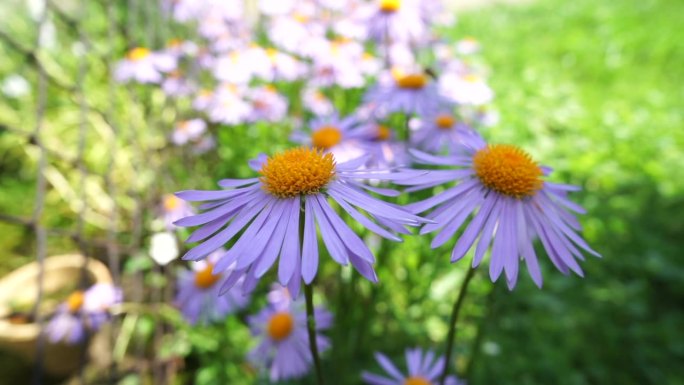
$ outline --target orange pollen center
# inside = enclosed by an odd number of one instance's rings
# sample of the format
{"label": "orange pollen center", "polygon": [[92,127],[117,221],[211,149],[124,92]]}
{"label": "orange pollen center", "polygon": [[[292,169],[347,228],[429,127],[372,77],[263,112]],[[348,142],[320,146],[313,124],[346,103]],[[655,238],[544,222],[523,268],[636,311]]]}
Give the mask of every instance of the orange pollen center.
{"label": "orange pollen center", "polygon": [[464,80],[469,83],[477,83],[480,79],[480,77],[478,75],[474,74],[469,74],[464,76]]}
{"label": "orange pollen center", "polygon": [[533,195],[542,188],[543,181],[541,179],[542,171],[527,153],[514,146],[498,144],[500,145],[490,145],[478,151],[473,158],[473,166],[477,176],[485,186],[502,194],[517,198],[521,198]]}
{"label": "orange pollen center", "polygon": [[[167,211],[172,211],[178,208],[180,204],[180,199],[175,196],[176,195],[170,195],[170,194],[164,196],[163,203],[164,209]],[[187,123],[183,122],[180,126],[181,131],[182,130],[186,130],[187,128]]]}
{"label": "orange pollen center", "polygon": [[447,114],[443,114],[438,116],[435,120],[435,123],[439,129],[448,129],[452,128],[455,122],[455,120],[453,116]]}
{"label": "orange pollen center", "polygon": [[167,46],[171,48],[177,48],[181,46],[182,44],[182,40],[177,38],[173,38],[168,41]]}
{"label": "orange pollen center", "polygon": [[84,302],[84,293],[81,291],[76,291],[69,295],[69,296],[66,301],[67,305],[68,308],[70,312],[77,312],[82,306]]}
{"label": "orange pollen center", "polygon": [[391,130],[387,127],[382,125],[378,125],[377,130],[377,134],[376,139],[382,141],[388,140],[390,138],[391,134]]}
{"label": "orange pollen center", "polygon": [[393,13],[399,10],[399,9],[401,5],[401,1],[399,0],[381,0],[380,3],[380,10],[384,13]]}
{"label": "orange pollen center", "polygon": [[127,58],[132,61],[138,61],[143,59],[149,56],[150,54],[150,50],[146,48],[138,47],[137,47],[130,50],[127,55]]}
{"label": "orange pollen center", "polygon": [[271,48],[267,48],[266,47],[265,52],[267,56],[271,62],[275,62],[277,58],[278,54],[278,51],[275,49]]}
{"label": "orange pollen center", "polygon": [[398,77],[395,80],[398,87],[405,89],[419,90],[425,87],[428,81],[427,77],[425,75],[418,73],[410,74]]}
{"label": "orange pollen center", "polygon": [[309,21],[309,17],[306,15],[299,13],[295,13],[293,16],[294,20],[298,21],[300,23],[306,23]]}
{"label": "orange pollen center", "polygon": [[320,192],[330,181],[335,175],[335,161],[332,154],[324,154],[321,149],[309,148],[295,148],[269,157],[260,170],[260,179],[263,184],[263,188],[271,194],[281,198],[288,198],[304,194],[314,194]]}
{"label": "orange pollen center", "polygon": [[284,339],[290,335],[294,327],[294,321],[292,315],[286,312],[278,312],[271,317],[269,321],[268,328],[268,333],[271,338],[276,341],[280,341]]}
{"label": "orange pollen center", "polygon": [[312,143],[314,147],[327,150],[338,144],[342,139],[342,135],[341,131],[337,128],[333,126],[325,126],[312,133],[311,137]]}
{"label": "orange pollen center", "polygon": [[403,385],[431,385],[431,382],[424,378],[425,377],[417,376],[413,376],[408,378],[404,381]]}
{"label": "orange pollen center", "polygon": [[202,270],[196,272],[195,277],[195,286],[202,289],[207,289],[213,286],[217,282],[221,279],[221,274],[213,274],[213,264],[209,264]]}

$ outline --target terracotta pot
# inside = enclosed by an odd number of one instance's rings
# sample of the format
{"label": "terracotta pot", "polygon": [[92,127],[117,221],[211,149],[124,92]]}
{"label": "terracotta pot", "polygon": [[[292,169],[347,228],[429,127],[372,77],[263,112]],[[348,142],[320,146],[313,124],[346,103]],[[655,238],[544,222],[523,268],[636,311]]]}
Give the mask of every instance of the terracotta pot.
{"label": "terracotta pot", "polygon": [[[41,332],[40,327],[35,323],[11,323],[7,318],[11,311],[11,303],[32,303],[37,295],[38,263],[33,262],[14,271],[0,280],[0,346],[34,363],[36,356],[38,338]],[[79,282],[84,261],[84,256],[77,254],[47,257],[44,266],[44,298],[50,294],[73,288]],[[70,345],[62,343],[52,344],[45,338],[43,368],[47,373],[57,376],[64,376],[74,372],[78,367],[84,345]],[[91,258],[87,262],[87,279],[91,284],[98,283],[112,283],[112,278],[106,266],[100,262]]]}

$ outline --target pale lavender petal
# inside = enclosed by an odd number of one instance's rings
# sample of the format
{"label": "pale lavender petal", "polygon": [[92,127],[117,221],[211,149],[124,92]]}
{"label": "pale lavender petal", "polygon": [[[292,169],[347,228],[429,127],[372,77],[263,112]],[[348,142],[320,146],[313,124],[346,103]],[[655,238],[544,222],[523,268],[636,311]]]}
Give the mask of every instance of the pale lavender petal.
{"label": "pale lavender petal", "polygon": [[238,187],[259,182],[259,178],[250,178],[248,179],[223,179],[218,181],[218,185],[221,187],[225,188]]}
{"label": "pale lavender petal", "polygon": [[477,214],[475,216],[464,232],[458,240],[451,254],[451,262],[455,262],[461,259],[471,248],[474,242],[488,217],[499,200],[499,196],[495,194],[489,194],[485,199]]}
{"label": "pale lavender petal", "polygon": [[174,193],[178,197],[186,201],[209,201],[225,199],[230,198],[243,193],[242,189],[238,190],[187,190]]}
{"label": "pale lavender petal", "polygon": [[419,374],[420,365],[421,361],[421,351],[418,349],[408,349],[405,353],[409,376],[414,376]]}
{"label": "pale lavender petal", "polygon": [[280,252],[287,226],[287,222],[288,202],[285,200],[278,200],[274,206],[270,216],[265,221],[261,228],[252,238],[245,232],[241,238],[241,242],[247,246],[238,260],[236,268],[244,268],[255,263],[255,277],[260,278],[270,267],[274,262]]}
{"label": "pale lavender petal", "polygon": [[370,385],[397,385],[398,383],[394,380],[388,379],[379,375],[374,374],[367,372],[363,372],[362,375],[362,379]]}
{"label": "pale lavender petal", "polygon": [[360,223],[365,227],[371,231],[385,238],[402,243],[402,239],[396,236],[390,232],[373,222],[339,197],[336,193],[330,191],[329,195],[354,219]]}
{"label": "pale lavender petal", "polygon": [[347,265],[349,261],[347,253],[343,243],[338,237],[337,234],[328,220],[318,202],[314,199],[307,199],[307,202],[311,200],[314,215],[319,227],[322,238],[332,258],[340,264]]}
{"label": "pale lavender petal", "polygon": [[372,214],[399,221],[403,223],[412,224],[425,223],[425,220],[406,211],[397,207],[392,206],[385,202],[360,193],[351,188],[338,183],[331,186],[329,190],[337,192],[339,196],[351,204],[362,208],[366,211]]}
{"label": "pale lavender petal", "polygon": [[413,213],[420,213],[425,211],[449,200],[479,185],[479,181],[472,179],[464,182],[460,184],[425,200],[404,206],[406,209]]}
{"label": "pale lavender petal", "polygon": [[289,220],[288,218],[287,230],[280,257],[278,273],[279,280],[282,285],[286,285],[293,276],[293,273],[297,267],[297,263],[300,259],[300,236],[299,232],[300,216],[300,197],[298,196],[293,199],[293,202],[290,207]]}
{"label": "pale lavender petal", "polygon": [[[216,263],[213,271],[220,272],[228,268],[233,262],[241,257],[244,250],[249,244],[252,239],[261,228],[263,224],[269,217],[277,200],[274,197],[271,201],[267,201],[264,208],[256,217],[241,236],[230,249],[224,257]],[[227,230],[237,222],[244,218],[238,218],[228,227],[225,229]],[[249,222],[251,218],[244,221],[245,222]],[[235,232],[239,230],[238,228]],[[244,226],[239,227],[243,228]]]}
{"label": "pale lavender petal", "polygon": [[301,272],[305,283],[310,284],[316,275],[318,264],[318,245],[314,220],[314,212],[313,206],[310,200],[306,198],[305,203],[305,208],[304,231],[302,257],[302,268]]}
{"label": "pale lavender petal", "polygon": [[321,194],[314,196],[319,206],[327,218],[332,227],[339,237],[344,242],[345,246],[357,255],[370,263],[374,263],[375,259],[372,253],[365,244],[349,227],[332,209],[327,201]]}
{"label": "pale lavender petal", "polygon": [[472,266],[473,268],[477,267],[480,263],[485,253],[489,247],[493,234],[495,227],[499,220],[499,216],[501,211],[501,205],[497,204],[493,208],[492,212],[486,221],[481,235],[476,248],[475,255],[473,259]]}
{"label": "pale lavender petal", "polygon": [[352,265],[361,275],[373,283],[377,283],[378,281],[377,275],[371,263],[368,262],[357,255],[351,250],[348,251],[349,258]]}
{"label": "pale lavender petal", "polygon": [[398,381],[404,381],[404,376],[384,354],[377,352],[374,355],[377,361],[380,365],[390,376]]}

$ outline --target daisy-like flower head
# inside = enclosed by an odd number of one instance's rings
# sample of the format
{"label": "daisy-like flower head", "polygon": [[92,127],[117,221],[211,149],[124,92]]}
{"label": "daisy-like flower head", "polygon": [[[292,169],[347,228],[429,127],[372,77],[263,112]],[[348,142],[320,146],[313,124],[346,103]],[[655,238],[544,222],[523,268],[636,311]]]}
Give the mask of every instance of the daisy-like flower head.
{"label": "daisy-like flower head", "polygon": [[[369,168],[386,169],[410,165],[411,161],[405,142],[397,140],[394,131],[389,126],[372,121],[358,127],[358,147],[361,148],[366,155],[368,160],[365,166]],[[364,114],[360,114],[359,121]]]}
{"label": "daisy-like flower head", "polygon": [[376,9],[367,19],[368,33],[370,37],[379,43],[394,42],[421,42],[425,40],[428,31],[426,22],[422,16],[420,6],[420,1],[410,0],[379,0],[376,4]]}
{"label": "daisy-like flower head", "polygon": [[269,85],[249,90],[246,95],[251,103],[251,111],[248,117],[248,121],[258,121],[262,120],[271,122],[280,121],[286,116],[288,104],[287,100],[283,95],[279,94],[275,88]]}
{"label": "daisy-like flower head", "polygon": [[[216,264],[213,271],[219,274],[235,263],[235,269],[228,274],[222,290],[228,290],[242,275],[246,276],[246,286],[251,286],[269,270],[279,257],[278,276],[280,283],[288,286],[296,298],[301,279],[308,284],[316,277],[319,260],[316,226],[330,254],[337,263],[344,265],[350,264],[367,279],[376,282],[377,278],[372,265],[375,260],[370,250],[333,209],[331,202],[335,202],[353,218],[370,230],[388,239],[401,241],[394,233],[406,233],[405,225],[415,226],[425,222],[422,218],[407,212],[398,206],[383,201],[363,192],[367,190],[389,196],[396,196],[398,191],[368,186],[363,180],[394,181],[414,177],[423,173],[407,169],[394,172],[357,169],[365,162],[364,158],[337,164],[333,154],[310,148],[294,148],[269,157],[263,156],[250,164],[261,176],[242,180],[221,180],[218,185],[228,189],[216,191],[182,191],[176,195],[187,201],[208,201],[199,207],[205,212],[176,221],[177,226],[202,226],[189,237],[188,242],[203,241],[183,256],[188,260],[199,260],[238,236],[235,242]],[[359,209],[365,211],[371,218],[363,214]]]}
{"label": "daisy-like flower head", "polygon": [[334,108],[332,103],[319,89],[311,87],[307,87],[303,92],[302,100],[305,108],[310,111],[317,116],[324,116],[333,114]]}
{"label": "daisy-like flower head", "polygon": [[[311,370],[312,358],[309,349],[306,313],[303,300],[298,300],[278,307],[268,307],[262,310],[259,314],[248,319],[253,335],[260,338],[259,344],[249,353],[249,359],[258,366],[267,368],[271,382],[302,377]],[[320,306],[313,310],[317,332],[327,329],[332,325],[332,314]],[[317,333],[316,340],[320,352],[327,350],[331,344],[327,338]]]}
{"label": "daisy-like flower head", "polygon": [[220,321],[228,315],[246,306],[249,301],[249,296],[242,293],[242,279],[233,288],[222,295],[219,295],[220,283],[225,274],[213,274],[213,266],[225,250],[220,249],[212,253],[206,260],[193,263],[192,270],[183,270],[180,274],[178,286],[178,291],[175,302],[180,309],[183,315],[190,324],[205,324],[215,321]]}
{"label": "daisy-like flower head", "polygon": [[184,76],[182,72],[178,70],[174,70],[169,73],[162,82],[161,87],[165,94],[169,96],[174,97],[186,96],[192,94],[195,88],[195,86],[191,80]]}
{"label": "daisy-like flower head", "polygon": [[225,83],[218,86],[215,92],[210,95],[211,99],[206,108],[209,118],[213,122],[218,122],[230,125],[239,124],[246,121],[251,111],[251,107],[244,98],[245,94],[244,88],[236,86],[232,84]]}
{"label": "daisy-like flower head", "polygon": [[420,120],[418,129],[412,134],[411,139],[415,147],[431,153],[438,153],[445,150],[450,153],[462,151],[464,138],[476,135],[469,126],[458,119],[450,109],[437,109]]}
{"label": "daisy-like flower head", "polygon": [[173,133],[171,137],[172,142],[176,145],[180,146],[185,144],[190,141],[194,141],[198,139],[206,130],[206,122],[201,119],[192,119],[178,122]]}
{"label": "daisy-like flower head", "polygon": [[159,83],[163,78],[162,73],[169,72],[177,68],[177,59],[170,54],[154,52],[144,47],[137,47],[132,49],[127,53],[126,58],[117,63],[114,73],[114,78],[120,82],[125,82],[130,80],[134,80],[140,83]]}
{"label": "daisy-like flower head", "polygon": [[336,112],[327,116],[315,118],[309,124],[311,128],[310,132],[298,130],[292,133],[291,139],[295,142],[312,146],[325,152],[334,154],[336,160],[340,162],[344,162],[364,155],[363,150],[360,146],[360,139],[370,139],[370,136],[363,130],[358,127],[359,123],[355,116],[349,116],[342,119]]}
{"label": "daisy-like flower head", "polygon": [[338,38],[332,41],[321,38],[309,44],[313,62],[312,66],[313,76],[310,83],[320,86],[328,86],[337,85],[343,88],[356,88],[364,86],[365,82],[364,74],[373,70],[368,65],[368,60],[364,60],[364,53],[362,44],[345,38]]}
{"label": "daisy-like flower head", "polygon": [[580,189],[575,186],[552,183],[542,179],[551,170],[539,165],[523,150],[511,145],[488,145],[482,138],[473,136],[467,144],[469,148],[465,155],[437,156],[414,152],[418,161],[424,164],[450,166],[455,169],[433,171],[428,175],[408,181],[416,189],[426,188],[453,181],[458,182],[455,186],[423,201],[412,204],[409,208],[416,213],[432,210],[427,217],[435,222],[421,228],[421,234],[438,231],[432,243],[433,248],[438,247],[451,239],[457,231],[465,225],[469,217],[474,214],[453,248],[451,262],[459,261],[470,250],[479,236],[472,265],[476,267],[480,264],[487,249],[492,245],[489,271],[491,280],[495,282],[504,271],[509,289],[513,289],[517,281],[520,260],[524,260],[534,282],[541,288],[542,277],[533,243],[538,238],[552,262],[564,275],[572,271],[581,276],[583,272],[576,260],[584,260],[582,251],[600,257],[577,233],[582,229],[574,214],[584,214],[585,210],[567,198],[567,192]]}
{"label": "daisy-like flower head", "polygon": [[71,344],[76,344],[85,340],[90,332],[96,332],[110,317],[109,309],[114,305],[121,302],[121,290],[109,284],[96,284],[84,291],[75,291],[69,295],[65,301],[60,305],[45,329],[48,338],[53,344],[62,341]]}
{"label": "daisy-like flower head", "polygon": [[455,103],[463,105],[468,105],[481,106],[490,103],[494,97],[494,93],[482,77],[473,73],[467,73],[447,72],[440,77],[439,82],[439,92],[445,98]]}
{"label": "daisy-like flower head", "polygon": [[378,84],[373,88],[368,91],[364,98],[366,103],[373,103],[387,112],[400,112],[408,114],[416,114],[420,116],[424,116],[430,114],[436,105],[441,104],[437,89],[431,78],[426,74],[420,71],[406,72],[396,69],[392,71],[391,76],[386,76],[379,80]]}
{"label": "daisy-like flower head", "polygon": [[195,211],[190,204],[172,194],[165,194],[162,198],[160,206],[160,210],[162,213],[162,220],[167,230],[174,230],[176,227],[174,222],[184,217],[195,214]]}
{"label": "daisy-like flower head", "polygon": [[[439,377],[444,369],[445,361],[444,357],[436,357],[433,351],[425,351],[418,349],[408,349],[405,354],[408,370],[407,374],[402,373],[391,361],[388,357],[381,353],[375,353],[376,359],[382,368],[387,373],[388,377],[383,376],[367,372],[362,372],[362,378],[364,382],[370,385],[437,385]],[[445,383],[447,385],[464,385],[464,382],[460,381],[454,376],[447,376]]]}

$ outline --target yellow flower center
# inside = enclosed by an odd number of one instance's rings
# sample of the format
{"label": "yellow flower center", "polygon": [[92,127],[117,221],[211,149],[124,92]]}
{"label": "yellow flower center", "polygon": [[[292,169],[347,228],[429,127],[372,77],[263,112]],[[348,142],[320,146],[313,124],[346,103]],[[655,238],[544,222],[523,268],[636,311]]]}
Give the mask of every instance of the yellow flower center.
{"label": "yellow flower center", "polygon": [[410,74],[396,77],[395,81],[398,87],[405,89],[419,90],[425,87],[428,81],[427,77],[423,74],[419,73],[413,73],[415,74]]}
{"label": "yellow flower center", "polygon": [[76,291],[69,295],[69,296],[66,301],[67,305],[68,308],[70,312],[77,312],[82,306],[84,302],[84,293],[81,291]]}
{"label": "yellow flower center", "polygon": [[431,385],[430,380],[429,382],[426,378],[419,376],[413,376],[408,378],[404,381],[403,385]]}
{"label": "yellow flower center", "polygon": [[388,140],[390,138],[391,134],[391,130],[387,127],[382,125],[378,125],[377,128],[377,134],[376,139],[382,141]]}
{"label": "yellow flower center", "polygon": [[480,81],[480,77],[478,75],[474,74],[468,74],[464,76],[464,80],[469,83],[476,83]]}
{"label": "yellow flower center", "polygon": [[277,58],[279,52],[276,49],[272,48],[267,48],[266,47],[265,52],[267,56],[271,62],[275,62]]}
{"label": "yellow flower center", "polygon": [[298,22],[303,24],[308,22],[309,20],[309,16],[306,15],[301,13],[294,13],[292,16],[294,20],[298,21]]}
{"label": "yellow flower center", "polygon": [[271,338],[276,341],[280,341],[284,339],[290,335],[294,327],[294,320],[291,314],[284,312],[278,312],[271,317],[269,321],[268,328],[268,333]]}
{"label": "yellow flower center", "polygon": [[455,120],[453,116],[446,114],[441,114],[443,115],[438,115],[435,120],[435,124],[436,124],[438,128],[446,130],[452,128],[455,122]]}
{"label": "yellow flower center", "polygon": [[381,0],[380,3],[380,10],[384,13],[393,13],[399,10],[399,9],[401,5],[401,1],[399,0]]}
{"label": "yellow flower center", "polygon": [[150,54],[150,50],[146,48],[141,47],[137,47],[130,50],[127,55],[127,59],[131,61],[138,61],[143,59],[149,56]]}
{"label": "yellow flower center", "polygon": [[324,154],[322,150],[310,148],[295,148],[269,157],[259,172],[262,176],[260,179],[263,184],[263,188],[271,194],[281,198],[288,198],[303,194],[316,194],[335,176],[335,162],[332,154]]}
{"label": "yellow flower center", "polygon": [[177,38],[172,38],[167,42],[167,46],[170,48],[177,48],[181,46],[183,42],[181,39]]}
{"label": "yellow flower center", "polygon": [[[164,196],[163,201],[164,210],[167,211],[172,211],[178,208],[181,202],[179,198],[174,195],[169,194]],[[182,130],[186,130],[188,125],[187,122],[183,122],[179,124],[179,128]]]}
{"label": "yellow flower center", "polygon": [[195,286],[202,289],[207,289],[213,286],[217,282],[221,279],[221,274],[213,274],[213,265],[209,263],[204,269],[199,271],[195,273]]}
{"label": "yellow flower center", "polygon": [[312,133],[311,137],[312,143],[314,147],[327,150],[338,144],[342,139],[342,135],[341,131],[337,128],[333,126],[325,126]]}
{"label": "yellow flower center", "polygon": [[500,145],[490,145],[478,151],[473,158],[473,166],[478,177],[485,186],[500,193],[517,198],[521,198],[533,195],[542,188],[542,171],[527,153],[515,146],[498,144]]}

